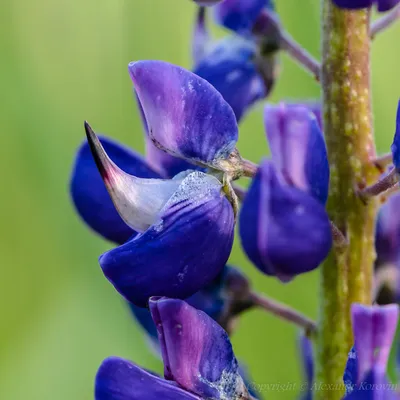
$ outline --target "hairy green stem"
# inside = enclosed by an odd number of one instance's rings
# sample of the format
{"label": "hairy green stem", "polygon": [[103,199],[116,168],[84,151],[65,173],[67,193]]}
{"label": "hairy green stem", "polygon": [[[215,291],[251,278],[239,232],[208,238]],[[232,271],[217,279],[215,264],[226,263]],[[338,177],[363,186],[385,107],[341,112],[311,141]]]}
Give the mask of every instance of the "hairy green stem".
{"label": "hairy green stem", "polygon": [[374,226],[376,211],[376,199],[371,199],[366,205],[357,195],[357,188],[371,185],[378,176],[378,170],[370,160],[375,158],[375,147],[373,138],[371,118],[369,10],[349,11],[339,9],[333,5],[331,0],[323,0],[323,40],[322,51],[323,55],[321,77],[324,106],[324,127],[331,170],[330,193],[328,204],[328,211],[333,222],[347,238],[348,246],[344,249],[333,249],[321,270],[321,302],[317,358],[316,399],[332,400],[341,399],[343,395],[342,377],[348,353],[353,343],[350,319],[350,305],[354,302],[367,304],[371,303],[373,265],[375,257],[374,244]]}

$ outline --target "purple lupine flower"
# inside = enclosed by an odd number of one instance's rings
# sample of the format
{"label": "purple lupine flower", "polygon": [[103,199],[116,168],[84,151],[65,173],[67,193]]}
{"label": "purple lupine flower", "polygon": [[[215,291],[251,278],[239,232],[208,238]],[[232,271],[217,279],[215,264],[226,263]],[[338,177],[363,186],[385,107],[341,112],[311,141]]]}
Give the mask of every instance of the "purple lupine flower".
{"label": "purple lupine flower", "polygon": [[248,399],[248,393],[242,378],[239,373],[239,367],[226,332],[214,321],[204,313],[197,310],[180,300],[164,298],[152,298],[149,303],[154,322],[156,324],[161,345],[165,379],[160,378],[142,369],[129,361],[114,357],[106,359],[101,366],[96,376],[95,393],[96,400],[141,400],[166,399],[175,400],[198,399],[221,400],[225,398],[234,399]]}
{"label": "purple lupine flower", "polygon": [[242,245],[249,259],[263,272],[268,275],[276,276],[283,281],[288,281],[296,275],[313,270],[326,258],[332,245],[332,237],[329,219],[323,205],[312,196],[296,187],[288,185],[286,181],[274,167],[271,162],[266,160],[262,162],[256,175],[244,200],[239,219],[239,229]]}
{"label": "purple lupine flower", "polygon": [[[368,399],[374,400],[379,399],[389,400],[398,399],[398,396],[389,384],[386,373],[388,360],[398,321],[399,307],[394,304],[383,306],[365,306],[358,304],[353,304],[351,309],[353,330],[355,341],[355,358],[351,351],[350,356],[356,363],[348,363],[350,385],[346,387],[348,393],[345,398],[349,400]],[[357,374],[357,383],[353,387],[352,382],[355,370]]]}
{"label": "purple lupine flower", "polygon": [[[212,281],[223,268],[229,256],[233,241],[234,216],[232,207],[222,191],[222,185],[215,177],[197,171],[184,173],[170,180],[154,179],[141,179],[125,173],[109,159],[96,136],[87,124],[88,140],[97,165],[116,208],[126,224],[136,231],[141,233],[124,244],[102,255],[99,261],[105,275],[128,301],[139,306],[145,306],[148,298],[155,294],[186,298],[193,294]],[[214,244],[218,242],[218,250]],[[148,266],[156,267],[156,271]]]}
{"label": "purple lupine flower", "polygon": [[383,12],[388,11],[394,7],[399,4],[399,0],[333,0],[334,4],[340,8],[351,9],[359,9],[373,7],[371,6],[376,5],[378,11]]}
{"label": "purple lupine flower", "polygon": [[330,173],[326,147],[323,136],[314,113],[305,107],[292,105],[287,106],[283,103],[277,106],[267,105],[265,108],[264,119],[266,131],[273,162],[277,169],[281,171],[286,180],[291,184],[302,190],[309,192],[323,204],[327,201],[329,186],[329,177]]}
{"label": "purple lupine flower", "polygon": [[396,118],[396,124],[394,138],[393,142],[391,146],[391,150],[393,158],[393,163],[398,173],[400,173],[400,101],[399,99]]}
{"label": "purple lupine flower", "polygon": [[299,338],[299,346],[301,357],[304,376],[306,380],[306,387],[305,391],[301,395],[300,400],[312,400],[312,386],[314,379],[314,365],[312,344],[310,340],[302,333]]}
{"label": "purple lupine flower", "polygon": [[263,10],[274,11],[274,4],[272,0],[224,0],[214,8],[216,22],[237,33],[247,35],[250,33],[256,23],[258,18],[262,14]]}

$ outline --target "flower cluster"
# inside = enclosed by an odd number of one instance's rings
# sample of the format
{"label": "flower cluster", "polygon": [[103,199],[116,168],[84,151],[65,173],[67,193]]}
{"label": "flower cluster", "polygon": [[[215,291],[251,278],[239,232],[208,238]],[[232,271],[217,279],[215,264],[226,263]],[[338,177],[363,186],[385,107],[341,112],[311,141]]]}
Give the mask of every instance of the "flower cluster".
{"label": "flower cluster", "polygon": [[[330,169],[321,120],[320,102],[267,104],[264,108],[265,135],[272,155],[257,165],[242,158],[237,147],[239,121],[256,102],[268,97],[275,83],[278,50],[293,50],[275,12],[274,4],[267,0],[237,0],[207,1],[201,0],[196,19],[192,45],[193,67],[191,71],[163,61],[139,61],[130,63],[128,67],[143,124],[146,152],[144,157],[106,137],[97,135],[89,124],[85,123],[87,139],[78,150],[70,185],[72,199],[78,213],[90,228],[117,246],[99,257],[99,263],[105,276],[123,297],[164,361],[164,378],[159,377],[124,359],[114,357],[104,360],[97,374],[95,394],[96,400],[206,399],[210,400],[259,398],[246,386],[246,378],[235,357],[228,337],[239,314],[252,307],[260,307],[303,328],[301,346],[309,389],[304,398],[311,398],[314,375],[312,348],[309,338],[315,334],[315,324],[297,312],[254,292],[248,280],[240,270],[227,264],[232,248],[237,220],[241,245],[248,258],[261,273],[277,278],[284,283],[319,267],[332,249],[346,244],[346,234],[331,222],[326,209],[330,179]],[[355,344],[350,353],[344,377],[347,399],[398,398],[387,385],[386,367],[398,317],[398,309],[395,305],[366,307],[353,304],[352,313]],[[395,193],[381,209],[376,230],[376,295],[379,301],[383,288],[388,287],[389,303],[398,297],[400,218],[393,218],[393,210],[399,209],[400,195]],[[400,166],[400,110],[392,153],[375,164],[382,172],[382,177],[374,186],[360,189],[360,197],[364,200],[387,189],[397,189]],[[206,12],[212,12],[216,22],[231,31],[228,36],[218,41],[212,39],[206,25]],[[350,8],[370,7],[373,1],[334,1],[338,6]],[[314,73],[313,63],[305,53],[298,53],[298,61]],[[242,178],[252,178],[247,193],[233,182]],[[398,1],[377,1],[379,11],[394,7]],[[386,170],[387,159],[395,164]]]}

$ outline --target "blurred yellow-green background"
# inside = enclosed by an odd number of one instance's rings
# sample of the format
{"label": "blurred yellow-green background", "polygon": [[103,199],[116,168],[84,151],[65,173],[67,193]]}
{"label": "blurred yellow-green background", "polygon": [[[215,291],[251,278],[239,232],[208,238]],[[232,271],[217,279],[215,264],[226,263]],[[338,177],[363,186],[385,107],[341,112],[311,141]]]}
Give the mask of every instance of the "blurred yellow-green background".
{"label": "blurred yellow-green background", "polygon": [[[75,214],[69,198],[68,183],[75,150],[84,137],[82,123],[85,118],[98,130],[143,151],[143,135],[131,90],[127,67],[129,61],[141,59],[162,59],[190,68],[190,37],[195,8],[191,0],[0,0],[0,113],[2,180],[0,216],[0,263],[1,267],[0,290],[1,327],[0,332],[0,399],[64,400],[93,398],[93,381],[98,365],[109,355],[123,356],[149,368],[161,370],[161,363],[147,348],[145,339],[131,318],[122,300],[103,276],[97,262],[98,255],[113,246],[91,233]],[[252,311],[243,317],[232,339],[237,356],[248,363],[254,383],[300,382],[300,370],[296,350],[296,329],[258,311]],[[373,80],[375,125],[378,148],[387,152],[393,133],[395,112],[400,90],[399,67],[400,25],[376,39],[373,50]],[[284,286],[259,274],[244,257],[237,242],[230,261],[246,270],[257,288],[295,306],[312,317],[318,316],[318,273],[312,273]],[[278,11],[288,30],[318,58],[319,54],[319,2],[315,0],[277,0]],[[282,56],[282,74],[270,100],[318,97],[318,85],[286,57]],[[257,162],[268,152],[263,130],[262,108],[259,104],[245,119],[241,126],[239,148],[245,156]],[[295,399],[296,391],[265,393],[268,399]]]}

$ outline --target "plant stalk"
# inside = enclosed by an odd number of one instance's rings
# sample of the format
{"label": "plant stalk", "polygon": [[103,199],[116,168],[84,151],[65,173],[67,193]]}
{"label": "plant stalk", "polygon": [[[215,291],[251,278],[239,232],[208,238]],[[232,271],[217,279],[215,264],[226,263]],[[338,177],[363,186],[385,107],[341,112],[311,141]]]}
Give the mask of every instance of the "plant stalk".
{"label": "plant stalk", "polygon": [[342,378],[348,353],[353,343],[350,316],[350,305],[355,302],[366,304],[371,303],[374,256],[374,227],[377,204],[376,198],[364,204],[357,195],[356,188],[371,185],[378,177],[378,169],[369,161],[375,158],[375,148],[372,129],[371,114],[369,10],[348,11],[340,9],[333,5],[331,0],[322,0],[323,11],[322,50],[323,55],[321,77],[324,107],[324,129],[331,169],[330,192],[328,203],[328,212],[333,222],[347,238],[348,246],[344,249],[333,249],[321,270],[321,292],[317,363],[316,389],[314,393],[315,399],[332,400],[341,399],[344,393],[337,388],[343,387]]}

